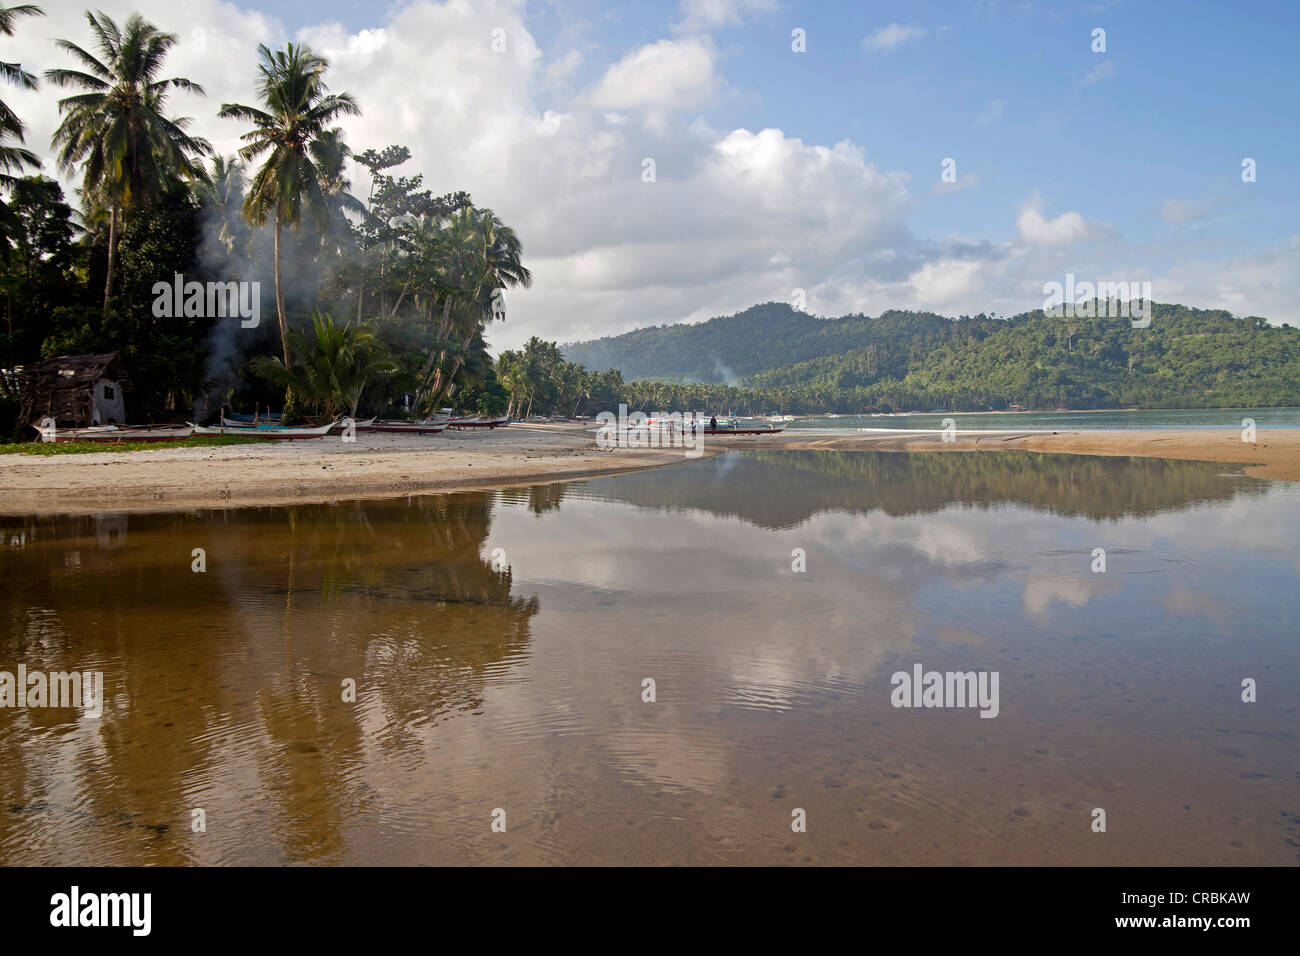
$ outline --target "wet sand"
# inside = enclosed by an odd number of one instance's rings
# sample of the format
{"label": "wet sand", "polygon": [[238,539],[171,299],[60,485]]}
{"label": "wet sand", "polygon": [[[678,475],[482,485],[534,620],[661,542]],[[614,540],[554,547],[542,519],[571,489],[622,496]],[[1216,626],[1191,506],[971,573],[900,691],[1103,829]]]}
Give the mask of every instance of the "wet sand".
{"label": "wet sand", "polygon": [[720,442],[730,447],[884,451],[1025,451],[1043,453],[1155,458],[1220,462],[1244,465],[1251,476],[1279,480],[1300,480],[1300,429],[1258,429],[1255,443],[1243,442],[1239,429],[1212,430],[1019,432],[1015,431],[959,431],[953,441],[945,443],[935,431],[904,434],[849,432],[839,435],[790,430],[775,436],[760,436],[754,439],[732,438]]}
{"label": "wet sand", "polygon": [[[675,464],[684,459],[681,449],[599,449],[590,424],[559,423],[539,425],[512,425],[502,429],[451,431],[425,436],[361,433],[349,444],[336,437],[262,444],[79,454],[49,457],[14,454],[0,456],[0,513],[96,513],[108,508],[133,511],[324,502],[431,492],[491,489],[607,475]],[[723,447],[704,448],[703,457],[722,454]]]}
{"label": "wet sand", "polygon": [[[223,507],[393,496],[415,493],[494,488],[598,476],[677,464],[689,460],[680,449],[598,449],[591,423],[558,423],[542,425],[515,425],[492,431],[445,432],[435,436],[361,434],[353,444],[335,438],[261,445],[206,448],[167,448],[129,453],[111,452],[50,457],[0,455],[0,513],[91,513],[109,508],[125,510],[164,510],[188,507]],[[790,430],[775,436],[706,437],[702,456],[712,457],[729,448],[769,448],[890,451],[1009,451],[1200,460],[1244,465],[1253,477],[1300,481],[1300,429],[1259,429],[1255,443],[1242,442],[1239,430],[1057,432],[959,432],[953,442],[943,442],[936,433],[892,434]]]}

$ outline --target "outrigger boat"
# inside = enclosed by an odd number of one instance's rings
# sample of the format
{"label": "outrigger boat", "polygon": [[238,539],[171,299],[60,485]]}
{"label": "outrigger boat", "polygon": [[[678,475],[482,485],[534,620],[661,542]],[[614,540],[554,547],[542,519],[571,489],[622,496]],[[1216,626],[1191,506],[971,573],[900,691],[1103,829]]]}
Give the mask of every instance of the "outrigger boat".
{"label": "outrigger boat", "polygon": [[134,426],[116,425],[92,426],[81,428],[59,428],[53,425],[31,425],[40,435],[43,442],[89,441],[107,443],[115,443],[127,441],[175,441],[189,438],[193,433],[193,427],[168,425],[152,426]]}
{"label": "outrigger boat", "polygon": [[448,422],[445,418],[437,420],[412,421],[398,420],[372,420],[365,430],[377,432],[421,434],[436,434],[445,430],[448,426]]}
{"label": "outrigger boat", "polygon": [[253,427],[246,425],[201,426],[190,423],[195,435],[215,435],[266,438],[280,440],[322,438],[338,423],[332,422],[326,425],[305,427],[287,426],[261,426]]}
{"label": "outrigger boat", "polygon": [[[232,419],[222,415],[220,420],[222,428],[237,428],[259,433],[264,430],[271,429],[283,429],[290,426],[283,426],[277,422],[251,421]],[[356,431],[369,431],[376,420],[375,416],[368,419],[354,420],[352,424]],[[340,419],[331,425],[336,433],[341,433],[346,425],[346,419]]]}
{"label": "outrigger boat", "polygon": [[459,418],[452,418],[447,422],[447,426],[453,428],[486,428],[493,429],[497,427],[505,427],[510,423],[510,419],[506,416],[487,419],[477,416]]}
{"label": "outrigger boat", "polygon": [[743,420],[733,419],[718,419],[716,428],[705,423],[702,429],[703,433],[709,435],[748,435],[775,434],[783,432],[786,426],[777,427],[769,424],[746,424]]}

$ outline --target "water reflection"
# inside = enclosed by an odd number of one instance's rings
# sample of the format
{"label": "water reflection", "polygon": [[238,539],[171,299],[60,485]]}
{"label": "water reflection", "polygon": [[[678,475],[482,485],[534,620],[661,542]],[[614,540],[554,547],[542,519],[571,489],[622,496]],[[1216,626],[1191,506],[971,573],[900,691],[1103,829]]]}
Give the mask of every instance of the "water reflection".
{"label": "water reflection", "polygon": [[[1064,515],[1103,519],[1149,516],[1166,511],[1263,492],[1268,482],[1243,476],[1224,481],[1232,467],[1214,463],[1004,452],[927,454],[821,451],[759,451],[729,455],[717,462],[699,462],[668,472],[648,471],[590,483],[590,493],[638,505],[702,509],[718,515],[733,515],[764,528],[787,528],[829,509],[863,514],[875,510],[898,516],[933,513],[955,503],[984,507],[1013,503]],[[694,481],[678,480],[683,468]]]}
{"label": "water reflection", "polygon": [[[912,862],[1294,863],[1297,653],[1293,636],[1300,568],[1292,533],[1300,507],[1294,486],[1226,476],[1224,465],[1001,454],[901,455],[827,452],[754,452],[609,479],[480,493],[304,507],[3,521],[0,667],[102,668],[109,700],[98,722],[68,710],[0,710],[0,863]],[[995,669],[1003,675],[1001,716],[890,708],[888,674],[918,661],[937,669]],[[1098,841],[1087,826],[1096,805],[1124,823],[1123,841]],[[1242,675],[1261,677],[1261,703],[1240,705],[1236,688]],[[809,833],[790,834],[793,806],[809,810]],[[508,833],[490,832],[490,812],[507,809]],[[1093,548],[1107,548],[1107,573],[1090,570]],[[207,833],[190,831],[193,809],[207,812]],[[646,677],[656,681],[657,701],[641,700]],[[806,555],[807,572],[790,570],[796,548]],[[356,680],[356,704],[342,699],[346,680]],[[191,570],[200,547],[207,570]]]}

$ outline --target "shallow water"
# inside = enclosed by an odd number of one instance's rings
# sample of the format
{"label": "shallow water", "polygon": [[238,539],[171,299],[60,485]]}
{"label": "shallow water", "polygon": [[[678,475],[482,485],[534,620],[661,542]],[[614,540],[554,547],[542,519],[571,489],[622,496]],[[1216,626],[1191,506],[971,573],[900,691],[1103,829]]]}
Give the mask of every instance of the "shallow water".
{"label": "shallow water", "polygon": [[[107,700],[99,720],[66,708],[0,709],[0,864],[362,863],[738,863],[1295,864],[1300,858],[1297,613],[1300,609],[1300,486],[1245,478],[1226,465],[1022,454],[912,454],[771,451],[738,453],[663,470],[530,489],[311,506],[59,519],[1,519],[0,670],[102,670]],[[997,671],[998,717],[984,720],[974,708],[894,708],[890,675],[919,665],[931,671]],[[1258,703],[1242,703],[1242,679],[1257,680]],[[1107,832],[1092,832],[1094,808],[1106,810]],[[807,832],[791,832],[794,810],[806,811]],[[192,571],[194,548],[205,549],[206,571]],[[357,681],[356,703],[341,699],[347,678]],[[194,810],[204,810],[207,832],[192,832]],[[1106,571],[1094,572],[1094,548],[1105,548]],[[805,552],[806,572],[792,572],[795,548]],[[642,701],[644,679],[655,680],[655,702]],[[492,830],[495,809],[505,811],[505,833]]]}
{"label": "shallow water", "polygon": [[1255,422],[1257,429],[1278,428],[1300,428],[1300,408],[1273,408],[1118,410],[1056,412],[920,413],[916,414],[819,416],[799,419],[788,424],[793,429],[942,430],[945,419],[951,417],[959,430],[1051,430],[1087,431],[1092,430],[1241,429],[1246,418]]}

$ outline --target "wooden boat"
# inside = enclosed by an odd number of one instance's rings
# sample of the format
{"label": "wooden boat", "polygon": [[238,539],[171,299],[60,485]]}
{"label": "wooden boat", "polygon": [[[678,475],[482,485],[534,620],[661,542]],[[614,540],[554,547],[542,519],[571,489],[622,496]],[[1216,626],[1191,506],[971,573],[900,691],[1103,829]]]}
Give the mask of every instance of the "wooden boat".
{"label": "wooden boat", "polygon": [[449,423],[445,420],[427,420],[421,421],[387,420],[372,419],[366,430],[370,431],[388,433],[431,434],[436,434],[445,430]]}
{"label": "wooden boat", "polygon": [[486,419],[479,416],[452,418],[447,423],[448,427],[455,428],[487,428],[492,429],[506,426],[511,422],[507,416]]}
{"label": "wooden boat", "polygon": [[709,426],[706,422],[701,429],[703,433],[709,435],[745,435],[776,434],[785,431],[785,425],[778,427],[770,425],[747,425],[743,421],[720,419],[716,428]]}
{"label": "wooden boat", "polygon": [[255,428],[244,425],[201,426],[190,423],[195,435],[220,435],[265,438],[281,440],[322,438],[337,424],[333,422],[325,425],[307,427],[285,426],[260,426]]}
{"label": "wooden boat", "polygon": [[193,426],[131,426],[119,425],[91,426],[83,428],[59,428],[52,426],[32,425],[40,435],[42,441],[49,442],[90,441],[108,443],[115,443],[127,441],[176,441],[191,437]]}
{"label": "wooden boat", "polygon": [[[220,420],[222,428],[243,429],[251,433],[257,433],[269,429],[283,429],[290,426],[285,426],[275,423],[260,421],[255,422],[229,418],[223,415]],[[354,420],[353,427],[358,431],[368,431],[377,419],[372,417],[368,419]],[[332,430],[330,434],[342,434],[346,424],[346,419],[340,419],[330,425]]]}

